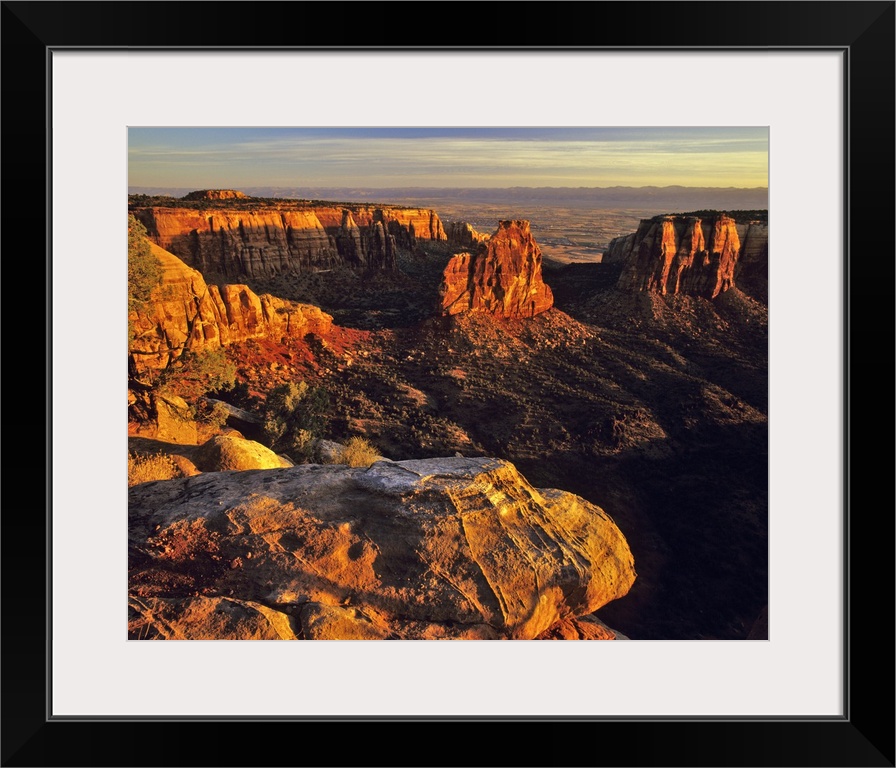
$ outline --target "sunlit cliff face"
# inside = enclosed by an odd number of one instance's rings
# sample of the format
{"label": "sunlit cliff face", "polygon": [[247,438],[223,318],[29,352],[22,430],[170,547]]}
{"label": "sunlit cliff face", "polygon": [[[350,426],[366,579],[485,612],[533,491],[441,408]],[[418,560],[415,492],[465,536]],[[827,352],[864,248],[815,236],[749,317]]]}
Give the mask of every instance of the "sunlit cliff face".
{"label": "sunlit cliff face", "polygon": [[687,294],[713,298],[733,286],[735,270],[740,249],[740,241],[735,220],[721,213],[718,217],[707,218],[670,216],[643,221],[632,243],[631,252],[620,275],[618,287],[624,290],[645,291],[663,294]]}
{"label": "sunlit cliff face", "polygon": [[452,315],[468,311],[485,313],[508,318],[532,317],[552,308],[553,296],[550,288],[543,282],[541,251],[531,234],[529,222],[525,220],[500,221],[497,231],[485,242],[481,243],[474,254],[462,253],[452,258],[445,270],[440,291],[442,313]]}
{"label": "sunlit cliff face", "polygon": [[443,241],[447,239],[438,215],[430,209],[363,205],[303,205],[285,202],[282,206],[266,204],[228,208],[176,207],[134,208],[134,214],[144,225],[155,242],[204,274],[212,273],[229,277],[267,277],[293,271],[303,272],[340,266],[390,270],[395,269],[397,248],[411,249],[420,241]]}

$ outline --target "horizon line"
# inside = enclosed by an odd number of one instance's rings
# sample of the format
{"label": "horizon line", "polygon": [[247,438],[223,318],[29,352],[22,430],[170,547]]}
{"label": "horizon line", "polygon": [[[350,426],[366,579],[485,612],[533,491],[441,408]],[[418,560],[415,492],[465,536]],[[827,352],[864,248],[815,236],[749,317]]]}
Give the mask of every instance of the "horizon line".
{"label": "horizon line", "polygon": [[[356,186],[332,186],[321,184],[316,184],[305,187],[311,189],[316,188],[352,190],[358,191],[399,190],[441,190],[473,189],[480,190],[531,190],[554,189],[580,190],[649,189],[691,189],[732,190],[768,190],[769,186],[740,187],[736,186],[717,187],[719,186],[653,185],[632,186],[628,185],[596,186],[508,186],[480,187],[467,185],[457,186],[419,186],[400,187],[388,186],[378,187]],[[184,187],[159,184],[129,185],[127,189],[144,188],[162,188],[193,191],[212,190],[233,190],[266,188],[275,189],[291,189],[302,188],[302,185],[283,186],[277,185],[203,186]]]}

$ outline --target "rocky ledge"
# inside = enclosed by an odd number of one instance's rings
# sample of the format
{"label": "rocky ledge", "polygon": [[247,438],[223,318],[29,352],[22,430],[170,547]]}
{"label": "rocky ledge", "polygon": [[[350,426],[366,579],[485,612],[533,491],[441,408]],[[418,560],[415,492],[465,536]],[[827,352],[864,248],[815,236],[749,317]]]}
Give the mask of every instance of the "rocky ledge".
{"label": "rocky ledge", "polygon": [[395,462],[379,461],[367,469],[307,464],[286,469],[207,473],[183,479],[145,483],[129,489],[129,637],[133,639],[456,639],[615,638],[615,632],[576,620],[627,594],[636,577],[632,555],[622,532],[602,509],[569,492],[533,488],[508,461],[458,457]]}

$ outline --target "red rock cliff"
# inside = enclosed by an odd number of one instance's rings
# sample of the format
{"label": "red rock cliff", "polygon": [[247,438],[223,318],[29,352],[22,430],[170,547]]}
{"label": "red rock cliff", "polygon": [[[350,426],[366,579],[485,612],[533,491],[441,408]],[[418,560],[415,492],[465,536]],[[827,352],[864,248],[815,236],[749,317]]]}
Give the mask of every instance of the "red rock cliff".
{"label": "red rock cliff", "polygon": [[[664,216],[642,221],[628,252],[617,286],[623,290],[656,292],[662,294],[690,294],[713,298],[733,285],[736,266],[741,245],[735,220],[723,213],[712,217]],[[629,244],[622,242],[623,249]]]}
{"label": "red rock cliff", "polygon": [[307,205],[285,204],[281,207],[265,205],[227,208],[159,207],[135,208],[132,212],[145,226],[154,242],[205,274],[214,274],[226,277],[263,277],[289,272],[331,268],[338,265],[381,270],[395,269],[397,248],[413,248],[419,240],[445,240],[446,236],[437,214],[432,210],[361,205]]}
{"label": "red rock cliff", "polygon": [[467,311],[482,312],[509,318],[531,317],[552,308],[553,296],[550,288],[542,281],[542,261],[540,249],[531,234],[529,222],[524,220],[499,222],[498,228],[486,242],[481,243],[474,254],[462,253],[453,257],[445,268],[440,292],[442,313],[452,315]]}
{"label": "red rock cliff", "polygon": [[308,333],[324,333],[332,326],[332,317],[314,306],[288,301],[265,294],[257,295],[244,285],[207,285],[201,274],[172,254],[153,244],[151,249],[163,266],[163,282],[155,289],[146,310],[130,315],[136,335],[130,350],[138,369],[163,367],[185,349],[196,351],[216,348],[251,338],[294,336],[302,337]]}

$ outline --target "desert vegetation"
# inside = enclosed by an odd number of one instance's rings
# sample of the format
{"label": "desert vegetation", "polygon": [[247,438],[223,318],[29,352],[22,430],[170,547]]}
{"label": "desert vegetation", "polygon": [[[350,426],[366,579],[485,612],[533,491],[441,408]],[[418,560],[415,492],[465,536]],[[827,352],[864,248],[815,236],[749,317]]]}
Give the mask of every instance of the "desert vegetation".
{"label": "desert vegetation", "polygon": [[298,463],[307,462],[313,455],[313,441],[321,436],[326,423],[326,416],[328,401],[327,393],[322,387],[310,386],[304,381],[290,382],[275,387],[267,394],[263,409],[263,430],[267,444],[276,452],[285,454]]}
{"label": "desert vegetation", "polygon": [[228,358],[224,348],[217,348],[198,351],[185,351],[154,375],[153,385],[157,390],[179,396],[191,402],[197,402],[202,395],[215,392],[219,393],[230,390],[236,385],[236,367]]}
{"label": "desert vegetation", "polygon": [[133,452],[128,452],[128,486],[130,487],[141,483],[160,480],[167,480],[183,476],[172,457],[161,453],[151,454],[141,454]]}
{"label": "desert vegetation", "polygon": [[130,213],[128,219],[128,312],[129,316],[128,337],[129,345],[133,338],[133,330],[130,315],[144,308],[149,300],[152,292],[162,281],[162,268],[158,259],[152,254],[145,227]]}
{"label": "desert vegetation", "polygon": [[347,465],[351,467],[366,467],[371,465],[378,457],[378,453],[374,445],[369,440],[356,436],[349,439],[344,447],[338,452],[335,463]]}

